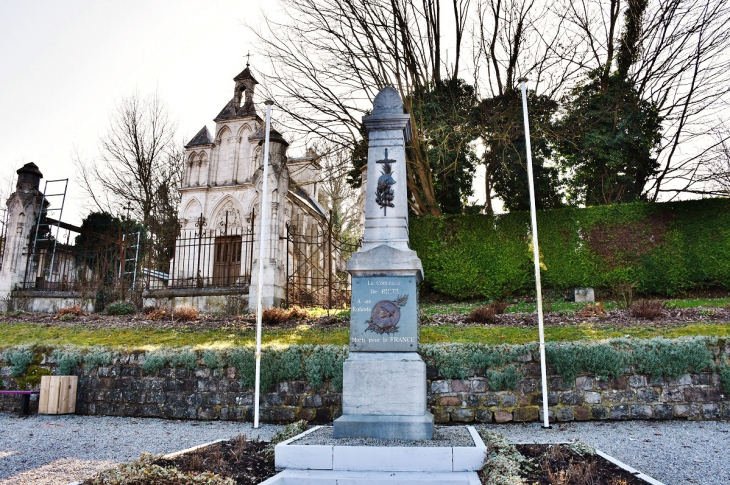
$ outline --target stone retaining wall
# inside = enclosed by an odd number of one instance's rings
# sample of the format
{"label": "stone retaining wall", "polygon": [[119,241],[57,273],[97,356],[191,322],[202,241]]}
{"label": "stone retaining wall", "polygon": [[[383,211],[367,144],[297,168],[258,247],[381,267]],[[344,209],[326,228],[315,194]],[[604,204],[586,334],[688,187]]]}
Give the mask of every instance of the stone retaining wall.
{"label": "stone retaining wall", "polygon": [[[235,368],[189,370],[182,368],[166,368],[151,374],[143,371],[139,364],[140,355],[126,355],[116,359],[112,365],[91,370],[79,367],[74,371],[78,377],[77,414],[153,417],[177,419],[236,420],[252,420],[254,392],[244,388]],[[666,419],[730,419],[730,397],[723,392],[718,374],[711,373],[684,375],[675,380],[655,379],[634,373],[628,368],[627,373],[616,379],[605,380],[591,376],[580,376],[568,384],[553,372],[549,373],[549,390],[550,419],[560,421],[587,420]],[[428,404],[437,422],[497,422],[541,420],[542,395],[540,391],[539,364],[531,360],[522,367],[525,375],[516,390],[491,391],[487,379],[482,377],[454,380],[441,378],[435,369],[429,368]],[[306,381],[292,381],[278,384],[262,395],[261,418],[264,422],[289,422],[301,419],[314,422],[330,422],[341,414],[341,395],[330,382],[315,390]],[[20,398],[16,396],[1,396],[0,411],[19,412]],[[17,382],[10,374],[10,367],[1,367],[0,372],[4,389],[17,389]],[[55,364],[45,361],[40,367],[53,368]]]}

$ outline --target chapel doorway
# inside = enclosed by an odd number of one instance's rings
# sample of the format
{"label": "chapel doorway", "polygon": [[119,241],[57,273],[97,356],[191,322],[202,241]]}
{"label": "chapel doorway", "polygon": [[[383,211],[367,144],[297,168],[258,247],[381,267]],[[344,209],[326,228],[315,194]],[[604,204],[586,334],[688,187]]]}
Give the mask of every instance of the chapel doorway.
{"label": "chapel doorway", "polygon": [[228,286],[235,285],[241,273],[242,239],[240,235],[232,235],[228,236],[219,236],[215,238],[215,253],[213,277],[213,286]]}

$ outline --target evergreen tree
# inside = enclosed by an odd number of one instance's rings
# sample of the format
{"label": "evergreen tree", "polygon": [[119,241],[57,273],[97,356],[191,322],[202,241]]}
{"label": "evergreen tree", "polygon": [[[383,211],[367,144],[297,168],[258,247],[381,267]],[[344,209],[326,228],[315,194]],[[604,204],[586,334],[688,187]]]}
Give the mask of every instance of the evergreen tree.
{"label": "evergreen tree", "polygon": [[[641,20],[647,7],[647,0],[629,0],[625,16],[624,28],[615,58],[610,55],[604,65],[590,72],[586,82],[573,89],[563,101],[566,113],[561,122],[562,137],[559,148],[566,171],[572,174],[568,192],[571,199],[587,205],[609,204],[645,200],[644,188],[649,178],[657,174],[659,165],[653,154],[661,139],[661,118],[655,104],[642,99],[630,76],[630,68],[638,59],[641,34]],[[611,70],[615,59],[616,69]]]}
{"label": "evergreen tree", "polygon": [[[483,162],[486,166],[487,190],[491,189],[503,200],[505,208],[511,211],[529,210],[530,206],[527,166],[527,158],[521,92],[515,89],[509,89],[503,94],[482,101],[477,112],[477,122],[481,128],[485,147]],[[533,91],[528,91],[528,103],[536,203],[537,209],[550,209],[562,206],[560,190],[559,172],[557,168],[545,164],[552,158],[553,150],[550,140],[554,139],[554,130],[551,120],[558,107],[558,103],[544,95],[538,95]]]}
{"label": "evergreen tree", "polygon": [[599,205],[644,200],[643,190],[649,178],[657,173],[659,165],[652,153],[661,139],[661,120],[654,105],[640,98],[633,85],[618,72],[609,76],[604,84],[598,72],[594,70],[586,84],[576,87],[565,101],[566,115],[561,122],[562,134],[560,149],[564,165],[573,175],[568,187],[571,199],[589,205]]}

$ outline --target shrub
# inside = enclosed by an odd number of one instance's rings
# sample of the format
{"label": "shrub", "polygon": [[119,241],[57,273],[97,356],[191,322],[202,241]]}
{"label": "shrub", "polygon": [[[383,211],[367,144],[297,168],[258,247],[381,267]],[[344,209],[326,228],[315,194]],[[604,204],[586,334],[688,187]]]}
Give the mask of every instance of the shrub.
{"label": "shrub", "polygon": [[169,351],[166,349],[157,349],[159,350],[149,351],[144,354],[143,359],[140,365],[145,372],[152,373],[157,372],[166,366],[170,359]]}
{"label": "shrub", "polygon": [[277,324],[285,322],[289,316],[289,312],[285,309],[273,307],[263,309],[262,316],[262,322],[269,324]]}
{"label": "shrub", "polygon": [[235,485],[235,481],[230,478],[225,478],[209,472],[197,473],[192,472],[188,473],[182,472],[174,467],[162,467],[152,463],[159,457],[144,452],[138,461],[131,463],[125,463],[116,468],[103,471],[85,483],[92,485],[139,485],[143,484],[168,485],[193,484],[198,485]]}
{"label": "shrub", "polygon": [[245,387],[250,388],[254,386],[255,360],[255,350],[251,347],[237,347],[232,350],[228,360],[230,365],[236,368],[242,382]]}
{"label": "shrub", "polygon": [[77,349],[73,347],[66,347],[61,349],[57,349],[52,352],[51,357],[57,364],[57,375],[73,375],[73,370],[83,362],[83,358],[81,352]]}
{"label": "shrub", "polygon": [[591,317],[604,316],[606,312],[601,302],[598,302],[594,304],[587,304],[583,309],[575,315],[582,317]]}
{"label": "shrub", "polygon": [[289,312],[288,319],[291,320],[298,320],[307,319],[309,316],[308,312],[305,308],[298,306],[293,306],[289,308]]}
{"label": "shrub", "polygon": [[504,312],[509,305],[509,302],[498,300],[496,300],[489,305],[494,308],[495,314],[504,314]]}
{"label": "shrub", "polygon": [[110,351],[103,348],[93,348],[88,350],[84,357],[84,362],[89,370],[104,366],[107,366],[111,364],[114,357],[114,353]]}
{"label": "shrub", "polygon": [[341,388],[341,384],[343,365],[345,358],[345,353],[342,347],[338,347],[330,345],[317,345],[312,350],[311,346],[306,346],[305,351],[311,349],[311,353],[307,352],[309,354],[305,360],[304,369],[305,377],[313,388],[321,387],[325,380],[337,377],[340,383],[335,382],[335,388]]}
{"label": "shrub", "polygon": [[486,323],[490,323],[494,322],[494,317],[497,315],[502,315],[509,304],[505,301],[496,300],[488,305],[479,306],[472,310],[466,318],[468,322]]}
{"label": "shrub", "polygon": [[226,364],[226,359],[222,352],[214,350],[204,350],[202,359],[205,366],[212,370],[223,368]]}
{"label": "shrub", "polygon": [[153,309],[153,310],[146,314],[146,319],[149,321],[158,321],[164,318],[167,314],[166,310],[165,310],[161,308],[156,308],[158,309]]}
{"label": "shrub", "polygon": [[635,317],[653,320],[663,314],[664,307],[662,302],[658,300],[641,300],[630,307],[631,314]]}
{"label": "shrub", "polygon": [[521,477],[523,473],[532,470],[532,461],[520,453],[503,435],[483,429],[479,429],[479,434],[487,446],[488,452],[488,457],[485,461],[483,469],[488,485],[518,485],[526,483]]}
{"label": "shrub", "polygon": [[496,313],[494,308],[491,304],[489,305],[480,306],[471,311],[466,320],[470,322],[483,323],[493,323],[496,315]]}
{"label": "shrub", "polygon": [[75,305],[70,307],[60,309],[54,318],[57,319],[65,320],[67,319],[62,317],[70,316],[74,317],[77,316],[86,315],[78,305]]}
{"label": "shrub", "polygon": [[4,351],[0,356],[1,359],[10,364],[11,370],[11,376],[16,377],[23,375],[28,367],[33,361],[33,354],[30,348],[30,345],[23,345]]}
{"label": "shrub", "polygon": [[137,309],[136,306],[129,302],[121,301],[116,301],[107,306],[106,310],[106,314],[111,315],[125,315],[137,313]]}
{"label": "shrub", "polygon": [[175,308],[174,307],[173,314],[174,317],[181,321],[191,321],[197,319],[199,315],[199,309],[191,305],[185,304]]}
{"label": "shrub", "polygon": [[[730,199],[720,198],[662,203],[634,203],[582,208],[569,208],[539,212],[540,246],[545,266],[541,277],[545,289],[565,290],[578,287],[614,289],[616,298],[628,307],[635,293],[672,296],[695,289],[713,288],[730,289]],[[511,212],[498,216],[468,215],[410,217],[409,228],[411,246],[423,261],[426,287],[458,299],[478,298],[501,299],[514,294],[525,294],[534,287],[533,266],[529,249],[529,212]]]}
{"label": "shrub", "polygon": [[169,362],[172,367],[182,367],[188,370],[194,370],[198,369],[198,359],[195,351],[189,347],[185,347],[168,352]]}
{"label": "shrub", "polygon": [[494,391],[500,391],[508,389],[512,390],[516,389],[521,379],[522,375],[517,369],[515,365],[510,365],[502,371],[498,371],[486,370],[486,376],[490,389]]}
{"label": "shrub", "polygon": [[308,318],[309,315],[306,309],[298,306],[293,306],[287,309],[272,307],[264,309],[262,316],[262,322],[269,324],[279,324],[289,320],[299,320]]}
{"label": "shrub", "polygon": [[677,339],[654,338],[647,341],[641,340],[632,341],[634,350],[634,360],[637,371],[658,378],[662,377],[675,378],[687,373],[697,373],[712,369],[714,365],[712,353],[708,347],[711,340],[705,337],[693,337]]}

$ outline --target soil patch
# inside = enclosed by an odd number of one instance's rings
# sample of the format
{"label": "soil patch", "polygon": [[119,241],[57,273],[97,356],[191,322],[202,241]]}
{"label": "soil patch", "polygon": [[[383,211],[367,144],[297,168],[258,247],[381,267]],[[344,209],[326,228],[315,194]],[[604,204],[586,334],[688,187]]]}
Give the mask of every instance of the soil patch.
{"label": "soil patch", "polygon": [[[730,322],[730,308],[700,308],[687,308],[667,309],[663,310],[661,315],[653,319],[638,318],[632,315],[631,310],[610,310],[599,316],[582,316],[572,312],[548,312],[544,314],[544,325],[549,326],[571,326],[585,324],[589,324],[599,327],[628,327],[645,326],[662,327],[681,326],[690,323],[721,323]],[[493,323],[483,323],[467,322],[467,315],[453,314],[434,315],[430,317],[428,322],[421,321],[421,325],[440,325],[447,324],[465,326],[537,327],[538,322],[536,313],[507,313],[494,316]]]}
{"label": "soil patch", "polygon": [[[31,323],[59,327],[80,325],[90,328],[125,328],[180,329],[233,329],[242,331],[255,329],[256,318],[254,314],[236,315],[201,314],[196,320],[185,322],[175,319],[167,318],[155,321],[149,320],[142,314],[116,316],[97,314],[80,315],[68,320],[55,319],[53,314],[24,312],[0,313],[0,323]],[[630,310],[611,310],[600,316],[582,316],[572,312],[547,312],[544,316],[545,326],[566,326],[589,324],[599,327],[626,327],[645,326],[664,327],[681,326],[690,323],[723,323],[730,322],[730,309],[720,307],[704,308],[688,308],[666,309],[655,319],[644,319],[633,316]],[[421,325],[430,326],[447,324],[465,326],[537,327],[537,315],[533,313],[509,313],[496,315],[491,323],[477,323],[468,321],[467,315],[453,313],[427,316],[421,316]],[[313,328],[336,328],[349,326],[349,317],[331,316],[325,316],[318,318],[296,319],[273,324],[264,324],[263,328],[276,329],[296,328],[300,325],[307,325]]]}
{"label": "soil patch", "polygon": [[[532,470],[522,476],[529,485],[550,485],[554,484],[573,485],[599,484],[610,485],[646,485],[646,482],[610,462],[598,455],[580,454],[570,449],[567,445],[533,444],[516,445],[516,449],[524,456],[532,461]],[[480,479],[485,483],[484,473],[480,471]]]}
{"label": "soil patch", "polygon": [[166,459],[159,459],[154,462],[155,465],[166,467],[175,466],[179,471],[196,473],[211,472],[226,477],[232,478],[238,485],[249,485],[258,484],[276,474],[273,454],[267,454],[265,450],[269,443],[255,440],[248,440],[245,435],[239,435],[231,440],[218,443],[193,452],[184,454],[170,460]]}

